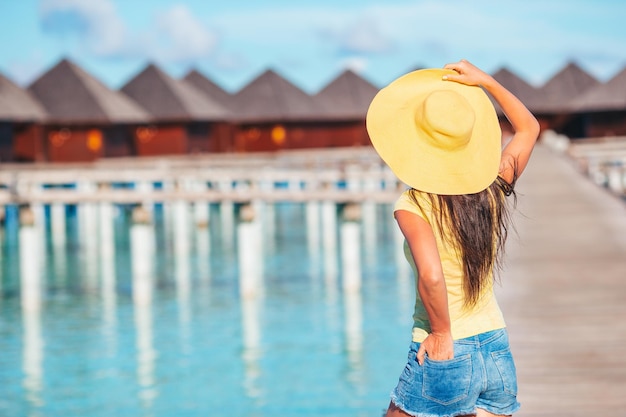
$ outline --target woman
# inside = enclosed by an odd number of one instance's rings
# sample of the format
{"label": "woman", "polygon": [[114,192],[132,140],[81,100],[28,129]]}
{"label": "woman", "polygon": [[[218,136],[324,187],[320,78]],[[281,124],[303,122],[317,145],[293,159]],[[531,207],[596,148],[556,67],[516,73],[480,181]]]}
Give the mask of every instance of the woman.
{"label": "woman", "polygon": [[[440,69],[419,70],[399,78],[380,91],[371,103],[367,117],[367,128],[375,149],[394,172],[410,189],[404,192],[395,205],[394,215],[405,238],[405,253],[414,270],[416,278],[416,301],[411,345],[407,364],[392,394],[387,416],[404,416],[435,417],[511,415],[518,410],[516,373],[503,318],[493,293],[494,272],[498,267],[507,234],[509,215],[506,197],[512,194],[515,182],[526,166],[539,133],[539,126],[535,118],[517,98],[490,76],[467,61],[463,60]],[[496,100],[509,120],[515,133],[503,150],[498,118],[485,90]]]}

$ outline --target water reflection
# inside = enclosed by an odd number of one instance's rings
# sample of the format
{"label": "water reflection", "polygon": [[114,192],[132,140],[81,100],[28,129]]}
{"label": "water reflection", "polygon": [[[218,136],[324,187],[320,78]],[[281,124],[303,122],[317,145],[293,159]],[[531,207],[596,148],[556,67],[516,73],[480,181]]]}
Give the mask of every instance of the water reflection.
{"label": "water reflection", "polygon": [[190,328],[191,314],[190,295],[191,289],[189,261],[190,253],[190,229],[191,217],[189,204],[184,201],[178,201],[174,203],[173,211],[174,219],[174,252],[175,274],[181,338],[182,351],[186,354],[190,352]]}
{"label": "water reflection", "polygon": [[42,238],[40,228],[34,226],[23,226],[19,229],[21,297],[23,335],[22,368],[24,376],[22,384],[25,390],[27,400],[34,409],[43,405],[43,370],[44,348],[41,321],[42,297],[42,279],[41,256],[42,258],[40,239]]}
{"label": "water reflection", "polygon": [[[198,407],[198,413],[210,415],[217,395],[225,401],[240,401],[241,415],[269,415],[262,408],[290,389],[299,402],[305,395],[312,403],[333,394],[343,403],[348,391],[358,403],[371,402],[372,377],[387,357],[369,361],[370,351],[380,341],[365,342],[373,325],[380,337],[397,321],[397,308],[405,324],[413,289],[405,258],[394,258],[402,241],[391,233],[377,233],[377,228],[397,228],[394,223],[376,224],[377,205],[362,205],[362,220],[345,221],[334,202],[312,202],[291,206],[254,203],[237,209],[230,203],[215,209],[207,226],[198,219],[208,204],[179,202],[164,205],[165,217],[155,216],[169,225],[165,234],[145,216],[131,216],[110,204],[93,204],[93,213],[78,206],[75,235],[72,209],[51,206],[51,242],[47,273],[41,267],[42,238],[38,227],[23,227],[12,233],[19,238],[19,289],[23,327],[16,342],[7,336],[9,349],[17,349],[17,371],[0,368],[2,379],[18,374],[19,407],[33,409],[43,415],[55,415],[49,404],[67,401],[54,381],[64,377],[58,351],[69,352],[84,367],[85,385],[101,403],[103,395],[111,395],[111,381],[132,398],[132,415],[162,415],[161,407],[182,400]],[[304,380],[320,382],[318,386],[284,386],[295,369],[304,373]],[[45,291],[45,274],[71,291]],[[88,294],[70,289],[86,285],[97,290]],[[43,306],[54,313],[44,327]],[[216,375],[212,369],[229,368],[233,373]],[[14,262],[7,247],[1,262]],[[373,304],[385,299],[392,308],[379,308]],[[271,325],[277,317],[286,317],[279,327]],[[225,251],[223,236],[235,246]],[[11,284],[6,275],[2,277],[2,289]],[[377,280],[384,284],[385,291],[378,291]],[[161,272],[154,268],[171,261]],[[386,259],[391,265],[383,265],[378,259]],[[71,256],[84,256],[78,263]],[[95,351],[98,369],[93,369]],[[3,271],[12,270],[4,263]]]}
{"label": "water reflection", "polygon": [[415,288],[412,270],[410,265],[407,261],[404,251],[405,239],[397,224],[394,219],[390,225],[392,232],[394,247],[398,296],[399,317],[403,318],[408,316],[409,313],[413,308],[415,293]]}
{"label": "water reflection", "polygon": [[244,367],[244,380],[243,385],[247,397],[252,398],[259,398],[263,395],[259,381],[261,375],[261,370],[259,362],[262,358],[261,341],[261,326],[260,322],[261,308],[261,301],[259,297],[247,297],[241,300],[242,332],[242,337],[243,345],[242,356]]}
{"label": "water reflection", "polygon": [[137,365],[137,381],[140,389],[138,396],[144,408],[151,408],[158,393],[155,387],[155,364],[157,353],[154,347],[152,310],[153,284],[154,235],[152,225],[146,224],[134,224],[131,229],[132,277],[133,290],[134,314],[136,333]]}
{"label": "water reflection", "polygon": [[117,321],[116,319],[117,297],[116,293],[115,244],[114,221],[116,207],[109,203],[99,203],[99,261],[101,281],[101,292],[103,311],[103,323],[105,340],[107,344],[107,348],[110,355],[114,354],[116,350]]}
{"label": "water reflection", "polygon": [[259,362],[261,358],[261,333],[260,314],[261,298],[263,294],[263,261],[264,253],[262,243],[262,230],[258,208],[251,205],[241,207],[240,215],[241,221],[237,226],[239,285],[241,299],[242,333],[243,346],[242,357],[244,365],[244,387],[246,394],[249,398],[256,398],[261,396],[261,389],[258,383],[261,373]]}

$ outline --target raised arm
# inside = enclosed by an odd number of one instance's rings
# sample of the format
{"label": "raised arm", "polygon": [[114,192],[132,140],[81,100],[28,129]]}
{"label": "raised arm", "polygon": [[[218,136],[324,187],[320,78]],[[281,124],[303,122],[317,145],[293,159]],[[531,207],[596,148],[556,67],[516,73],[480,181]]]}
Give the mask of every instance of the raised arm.
{"label": "raised arm", "polygon": [[499,174],[506,182],[511,183],[520,176],[527,164],[540,131],[539,125],[536,119],[521,101],[493,78],[466,60],[462,60],[456,63],[447,64],[444,68],[454,70],[458,74],[444,75],[444,80],[453,81],[468,85],[478,85],[484,88],[497,101],[513,128],[514,136],[502,152]]}

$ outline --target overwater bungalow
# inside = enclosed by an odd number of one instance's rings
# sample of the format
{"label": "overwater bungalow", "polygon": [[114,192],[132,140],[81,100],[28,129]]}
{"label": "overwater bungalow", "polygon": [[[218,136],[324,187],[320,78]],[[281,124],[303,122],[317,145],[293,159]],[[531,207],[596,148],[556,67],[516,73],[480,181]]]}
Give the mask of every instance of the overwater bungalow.
{"label": "overwater bungalow", "polygon": [[572,138],[576,138],[585,136],[584,118],[578,114],[571,114],[570,109],[571,103],[582,94],[600,85],[599,81],[584,70],[574,62],[570,62],[554,75],[544,84],[539,89],[539,99],[531,108],[535,115],[544,121],[545,125],[557,132]]}
{"label": "overwater bungalow", "polygon": [[351,70],[346,70],[320,90],[314,97],[321,109],[324,117],[320,127],[321,133],[325,138],[327,147],[336,146],[358,146],[369,145],[370,141],[365,126],[365,118],[370,102],[380,89]]}
{"label": "overwater bungalow", "polygon": [[38,161],[46,159],[41,124],[47,116],[45,110],[28,91],[20,87],[0,73],[0,162],[23,161]]}
{"label": "overwater bungalow", "polygon": [[268,69],[250,82],[234,95],[233,104],[236,109],[234,116],[235,125],[234,140],[234,150],[238,152],[261,151],[274,151],[284,149],[313,148],[326,146],[327,140],[319,130],[319,122],[323,117],[322,109],[311,96],[272,70]]}
{"label": "overwater bungalow", "polygon": [[107,87],[73,62],[64,59],[43,74],[28,87],[29,92],[41,103],[48,115],[44,125],[44,151],[46,160],[54,162],[69,162],[92,161],[102,157],[135,155],[135,147],[138,141],[138,134],[150,119],[149,115],[138,105],[122,94]]}
{"label": "overwater bungalow", "polygon": [[125,84],[120,90],[141,105],[155,120],[150,126],[139,132],[139,139],[136,153],[141,156],[152,155],[182,154],[226,151],[231,150],[231,131],[229,122],[230,112],[223,106],[184,81],[175,79],[154,65],[150,63],[146,68]]}
{"label": "overwater bungalow", "polygon": [[579,114],[582,118],[584,131],[582,132],[584,137],[626,136],[626,67],[607,82],[596,86],[590,89],[573,100],[569,109],[574,114]]}

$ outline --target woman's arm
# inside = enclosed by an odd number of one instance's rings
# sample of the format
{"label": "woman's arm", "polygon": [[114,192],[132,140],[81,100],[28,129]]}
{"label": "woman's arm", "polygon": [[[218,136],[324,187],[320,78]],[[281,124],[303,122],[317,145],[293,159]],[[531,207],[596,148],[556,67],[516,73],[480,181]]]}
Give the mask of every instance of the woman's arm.
{"label": "woman's arm", "polygon": [[435,237],[431,227],[426,221],[417,215],[405,210],[396,210],[395,216],[400,228],[406,239],[418,271],[418,291],[427,313],[432,331],[421,344],[417,354],[418,363],[423,364],[425,352],[433,360],[446,360],[454,357],[453,344],[451,333],[447,294],[447,290]]}
{"label": "woman's arm", "polygon": [[510,184],[521,175],[527,164],[540,131],[539,125],[536,119],[520,100],[499,83],[492,77],[465,60],[459,62],[445,65],[444,68],[456,71],[459,75],[446,75],[444,79],[470,85],[478,85],[483,87],[498,103],[511,124],[515,133],[512,139],[502,152],[499,175]]}

